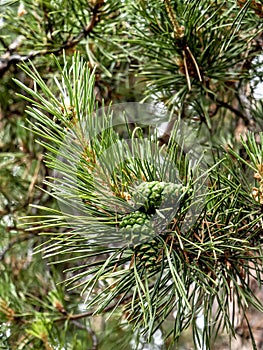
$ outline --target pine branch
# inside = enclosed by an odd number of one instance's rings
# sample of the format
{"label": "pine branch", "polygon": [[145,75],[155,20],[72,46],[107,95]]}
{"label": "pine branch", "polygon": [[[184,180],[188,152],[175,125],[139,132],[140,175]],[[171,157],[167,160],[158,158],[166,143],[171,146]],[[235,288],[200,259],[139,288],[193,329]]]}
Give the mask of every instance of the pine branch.
{"label": "pine branch", "polygon": [[73,37],[69,38],[66,42],[62,43],[59,48],[40,50],[36,51],[32,51],[25,55],[16,54],[15,52],[22,43],[24,39],[21,35],[11,44],[9,46],[4,54],[0,58],[0,79],[9,70],[11,66],[31,60],[35,59],[36,57],[43,56],[50,54],[55,54],[57,55],[61,53],[65,50],[71,49],[78,45],[81,41],[93,33],[94,29],[100,20],[100,9],[104,6],[104,1],[97,1],[92,9],[91,14],[91,19],[89,23],[82,28],[81,32]]}
{"label": "pine branch", "polygon": [[[158,135],[152,134],[145,139],[137,126],[131,134],[129,144],[114,131],[111,110],[102,110],[98,118],[94,110],[93,77],[84,63],[76,54],[70,65],[63,69],[55,58],[61,78],[56,77],[56,86],[64,95],[57,98],[33,67],[21,67],[34,80],[42,91],[32,90],[17,81],[32,97],[26,99],[34,104],[34,108],[29,107],[29,113],[38,121],[32,125],[34,131],[46,140],[44,144],[49,152],[48,165],[63,174],[63,180],[50,181],[51,195],[68,208],[69,212],[44,208],[50,215],[35,217],[35,229],[39,230],[54,226],[72,228],[69,232],[52,233],[49,241],[38,249],[51,259],[60,255],[64,262],[76,262],[68,270],[67,285],[85,292],[87,305],[98,313],[115,310],[120,304],[125,305],[126,317],[128,321],[148,332],[150,337],[165,319],[175,310],[181,321],[175,323],[176,334],[180,335],[182,331],[194,322],[193,315],[197,315],[203,305],[205,309],[206,335],[204,340],[208,346],[214,327],[211,327],[212,307],[215,302],[219,305],[216,316],[217,325],[235,332],[230,315],[233,305],[224,306],[228,296],[229,284],[233,284],[233,294],[237,299],[241,309],[249,302],[259,309],[263,308],[252,292],[247,281],[255,275],[255,271],[263,271],[260,259],[261,219],[259,204],[252,196],[252,187],[247,178],[240,170],[240,158],[234,151],[222,152],[222,159],[215,160],[211,155],[212,164],[205,172],[210,177],[205,193],[197,195],[195,172],[179,142],[172,138],[178,134],[174,124],[167,149],[159,147]],[[260,146],[256,146],[251,135],[245,149],[254,164],[246,163],[249,168],[257,169],[255,154],[259,157],[262,152]],[[168,207],[158,207],[161,193],[181,201],[177,212],[170,212]],[[183,225],[188,212],[195,209],[201,201],[204,208],[186,230]],[[74,320],[90,316],[91,312],[62,316]],[[47,111],[61,121],[59,125],[40,111]],[[169,164],[177,165],[178,173],[171,170]],[[135,240],[143,234],[148,238],[142,241]],[[183,180],[181,184],[176,184],[179,174]],[[70,99],[70,103],[63,100],[64,96]],[[222,107],[229,107],[222,102]]]}
{"label": "pine branch", "polygon": [[[22,230],[23,232],[16,236],[11,239],[6,246],[0,252],[0,261],[4,259],[5,257],[5,256],[12,247],[17,244],[25,241],[30,239],[35,235],[29,232],[24,232],[26,231]],[[17,230],[19,231],[16,227],[15,230]]]}
{"label": "pine branch", "polygon": [[[89,311],[77,314],[68,314],[59,318],[55,319],[55,322],[60,322],[68,320],[73,321],[74,321],[85,318],[90,317],[94,315],[95,310],[91,310],[93,311]],[[117,305],[125,305],[132,299],[132,295],[130,295],[126,297],[121,299],[120,301],[117,301],[117,303],[113,303],[112,305],[107,306],[104,310],[105,313],[107,313],[115,309]]]}

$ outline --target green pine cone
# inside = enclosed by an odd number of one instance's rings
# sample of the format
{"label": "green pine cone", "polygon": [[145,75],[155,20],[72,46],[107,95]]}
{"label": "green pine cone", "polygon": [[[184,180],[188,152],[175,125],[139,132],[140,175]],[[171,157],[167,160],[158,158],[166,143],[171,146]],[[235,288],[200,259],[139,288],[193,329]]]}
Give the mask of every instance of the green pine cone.
{"label": "green pine cone", "polygon": [[177,203],[183,191],[183,187],[181,184],[177,184],[166,182],[153,181],[151,182],[144,182],[139,185],[134,192],[133,196],[136,206],[138,205],[143,208],[146,213],[154,213],[156,209],[160,207],[164,208],[167,206],[171,206]]}
{"label": "green pine cone", "polygon": [[137,262],[138,262],[144,265],[147,269],[151,269],[155,267],[160,257],[161,248],[158,241],[154,240],[148,241],[150,242],[143,243],[135,247],[135,251]]}
{"label": "green pine cone", "polygon": [[149,239],[153,234],[154,236],[154,229],[153,224],[150,219],[150,216],[143,212],[137,211],[135,211],[125,216],[121,221],[119,226],[120,228],[120,232],[124,235],[124,239],[133,244]]}
{"label": "green pine cone", "polygon": [[135,211],[125,216],[120,223],[120,233],[122,233],[125,240],[132,244],[135,255],[136,263],[144,265],[147,269],[152,269],[155,265],[160,254],[160,249],[159,242],[154,239],[154,234],[155,234],[153,222],[150,220],[150,216],[143,212]]}

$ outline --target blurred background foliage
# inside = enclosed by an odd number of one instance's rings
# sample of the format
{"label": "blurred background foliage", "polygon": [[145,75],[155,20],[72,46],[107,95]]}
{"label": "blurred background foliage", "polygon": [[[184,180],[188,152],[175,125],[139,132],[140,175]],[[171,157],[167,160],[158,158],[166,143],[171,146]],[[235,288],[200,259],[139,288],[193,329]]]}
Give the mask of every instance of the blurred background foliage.
{"label": "blurred background foliage", "polygon": [[[57,74],[57,68],[49,56],[53,53],[63,65],[63,51],[68,58],[78,51],[92,69],[96,68],[95,92],[98,105],[121,102],[140,101],[163,104],[174,113],[198,127],[201,142],[207,145],[207,140],[213,140],[213,145],[232,146],[242,157],[246,158],[246,151],[240,143],[240,135],[248,131],[257,132],[262,129],[263,107],[259,89],[263,81],[262,58],[262,26],[263,8],[262,1],[153,0],[136,0],[132,2],[127,0],[43,0],[31,1],[1,0],[0,5],[0,235],[0,349],[95,349],[167,349],[172,340],[168,338],[164,343],[158,335],[150,345],[139,335],[133,333],[128,326],[121,327],[118,322],[121,310],[108,320],[107,316],[93,317],[83,306],[82,296],[62,286],[63,272],[69,264],[51,266],[40,254],[34,254],[34,248],[43,242],[43,237],[19,227],[19,217],[42,214],[30,204],[57,208],[57,202],[47,194],[47,187],[43,182],[44,178],[52,174],[43,161],[46,150],[36,142],[25,112],[27,104],[18,94],[28,95],[13,81],[14,77],[30,88],[34,88],[34,82],[16,65],[31,60],[45,82],[55,94],[60,95],[52,78]],[[183,337],[179,349],[190,349],[188,337]],[[165,143],[173,125],[172,120],[160,141]],[[245,341],[249,332],[239,325],[241,338]]]}

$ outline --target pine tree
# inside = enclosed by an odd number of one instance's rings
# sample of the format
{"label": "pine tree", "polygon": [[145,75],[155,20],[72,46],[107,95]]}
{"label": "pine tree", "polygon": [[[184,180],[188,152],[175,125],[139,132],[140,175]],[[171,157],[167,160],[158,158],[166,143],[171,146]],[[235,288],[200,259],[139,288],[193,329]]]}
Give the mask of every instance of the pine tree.
{"label": "pine tree", "polygon": [[[0,330],[0,344],[2,349],[178,349],[187,348],[185,334],[190,333],[194,349],[217,349],[216,340],[223,333],[228,335],[230,344],[233,337],[241,333],[250,340],[253,349],[260,349],[260,342],[250,315],[252,308],[262,314],[263,308],[258,292],[262,281],[263,136],[261,132],[263,104],[257,94],[262,78],[262,1],[146,0],[133,1],[101,0],[18,1],[4,0],[0,5],[0,75],[1,79],[0,230],[1,239]],[[158,346],[154,341],[161,335],[162,344]]]}

